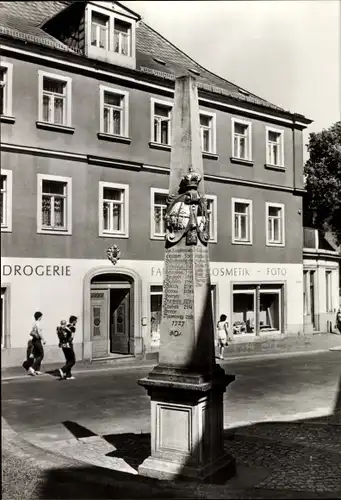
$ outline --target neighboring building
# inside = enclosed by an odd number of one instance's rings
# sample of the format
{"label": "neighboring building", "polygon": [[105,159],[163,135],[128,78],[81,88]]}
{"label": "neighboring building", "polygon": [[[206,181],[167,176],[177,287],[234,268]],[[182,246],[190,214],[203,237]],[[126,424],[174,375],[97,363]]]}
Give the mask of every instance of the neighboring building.
{"label": "neighboring building", "polygon": [[304,227],[304,234],[303,263],[304,301],[304,326],[307,333],[313,332],[315,330],[329,332],[333,330],[335,325],[336,313],[340,306],[339,297],[339,267],[341,256],[336,246],[332,245],[321,231],[315,229]]}
{"label": "neighboring building", "polygon": [[[206,191],[209,201],[211,237],[210,250],[213,304],[215,317],[225,312],[233,327],[236,341],[250,341],[271,336],[296,335],[303,332],[303,233],[302,229],[303,153],[302,131],[312,120],[280,108],[206,70],[144,23],[138,15],[117,2],[0,2],[1,77],[2,285],[2,357],[4,365],[15,365],[22,361],[34,311],[43,311],[47,362],[60,357],[55,330],[58,323],[73,313],[79,318],[75,347],[78,359],[100,359],[115,353],[148,356],[157,349],[162,297],[162,280],[164,249],[164,215],[169,176],[174,75],[186,72],[195,75],[198,82],[201,131]],[[121,251],[121,260],[114,266],[106,259],[106,248],[116,243]]]}

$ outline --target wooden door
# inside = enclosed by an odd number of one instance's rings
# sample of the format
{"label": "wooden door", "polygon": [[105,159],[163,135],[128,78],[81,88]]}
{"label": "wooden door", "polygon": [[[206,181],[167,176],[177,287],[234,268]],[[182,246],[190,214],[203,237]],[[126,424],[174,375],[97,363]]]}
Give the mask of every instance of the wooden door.
{"label": "wooden door", "polygon": [[92,358],[100,358],[108,356],[108,334],[109,330],[108,325],[108,290],[91,290],[91,329],[92,351]]}
{"label": "wooden door", "polygon": [[110,339],[110,352],[114,353],[127,354],[129,353],[129,343],[130,321],[129,313],[130,303],[130,291],[129,287],[124,289],[119,289],[111,290],[111,304],[110,308],[111,312]]}

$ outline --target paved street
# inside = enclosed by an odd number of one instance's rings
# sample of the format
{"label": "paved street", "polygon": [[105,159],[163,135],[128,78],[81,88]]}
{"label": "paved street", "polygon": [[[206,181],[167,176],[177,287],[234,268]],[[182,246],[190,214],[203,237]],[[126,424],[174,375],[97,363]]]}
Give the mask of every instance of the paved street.
{"label": "paved street", "polygon": [[[78,374],[75,381],[60,381],[50,375],[3,382],[2,389],[2,413],[12,427],[32,442],[38,443],[70,439],[73,435],[62,422],[71,422],[81,425],[96,434],[112,434],[149,432],[149,400],[144,389],[137,385],[137,380],[146,375],[150,369],[130,368],[122,371],[104,371]],[[236,381],[230,385],[225,396],[225,428],[239,427],[250,423],[271,420],[284,421],[326,415],[332,411],[341,373],[341,354],[339,351],[271,359],[232,361],[224,365],[227,371],[236,375]]]}
{"label": "paved street", "polygon": [[[19,444],[19,452],[11,452],[11,442],[6,441],[3,462],[5,469],[6,500],[24,500],[58,498],[330,498],[341,498],[341,448],[340,351],[287,357],[238,360],[228,362],[228,371],[237,375],[236,382],[229,387],[225,400],[225,447],[237,460],[237,476],[227,481],[203,485],[184,482],[179,485],[169,482],[148,481],[137,475],[137,466],[150,454],[149,415],[149,399],[136,381],[147,373],[147,368],[112,369],[79,373],[74,381],[60,381],[47,374],[40,377],[4,381],[2,389],[2,413],[12,428],[28,441],[39,446],[40,461],[46,465],[32,476],[31,468],[38,469],[31,461],[31,454],[36,455],[37,451],[24,444]],[[112,475],[97,487],[95,483],[106,469]],[[89,483],[84,483],[84,473],[92,476]]]}

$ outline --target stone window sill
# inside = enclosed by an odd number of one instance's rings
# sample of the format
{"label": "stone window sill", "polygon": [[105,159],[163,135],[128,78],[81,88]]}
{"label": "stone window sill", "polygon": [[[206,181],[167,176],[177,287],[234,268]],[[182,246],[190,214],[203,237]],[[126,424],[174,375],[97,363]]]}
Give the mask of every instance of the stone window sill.
{"label": "stone window sill", "polygon": [[273,170],[281,171],[285,171],[286,169],[286,167],[284,166],[269,164],[265,164],[265,168]]}
{"label": "stone window sill", "polygon": [[219,159],[219,155],[215,154],[216,153],[206,152],[202,152],[202,157],[206,159],[214,160],[218,160]]}
{"label": "stone window sill", "polygon": [[150,141],[149,144],[150,148],[163,150],[166,151],[171,151],[171,146],[169,145],[158,143],[157,143]]}
{"label": "stone window sill", "polygon": [[122,143],[129,144],[131,143],[131,139],[130,137],[115,135],[110,134],[102,132],[99,132],[97,135],[98,139],[106,140],[106,141]]}
{"label": "stone window sill", "polygon": [[37,121],[36,124],[37,128],[55,131],[69,134],[73,134],[75,130],[75,128],[73,127],[51,123],[39,121]]}
{"label": "stone window sill", "polygon": [[15,123],[15,117],[6,115],[2,115],[1,113],[0,117],[0,121],[4,123],[8,123],[11,124]]}
{"label": "stone window sill", "polygon": [[231,164],[232,163],[236,163],[248,166],[253,166],[255,161],[246,159],[236,157],[230,157]]}

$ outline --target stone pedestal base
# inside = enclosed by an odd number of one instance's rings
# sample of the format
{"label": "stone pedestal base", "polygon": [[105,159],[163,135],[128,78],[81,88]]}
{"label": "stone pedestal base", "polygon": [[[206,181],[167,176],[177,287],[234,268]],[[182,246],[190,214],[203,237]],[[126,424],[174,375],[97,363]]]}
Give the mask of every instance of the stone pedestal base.
{"label": "stone pedestal base", "polygon": [[[194,382],[196,377],[186,375],[181,377],[179,373],[174,376],[163,376],[168,370],[157,367],[148,377],[139,381],[140,385],[146,387],[151,398],[151,455],[138,468],[139,474],[150,477],[167,480],[181,478],[204,480],[210,478],[219,471],[225,474],[227,479],[235,474],[235,460],[224,452],[223,420],[223,394],[228,384],[234,380],[234,376],[227,376],[224,372],[214,377],[209,381]],[[160,379],[156,378],[159,370]]]}

